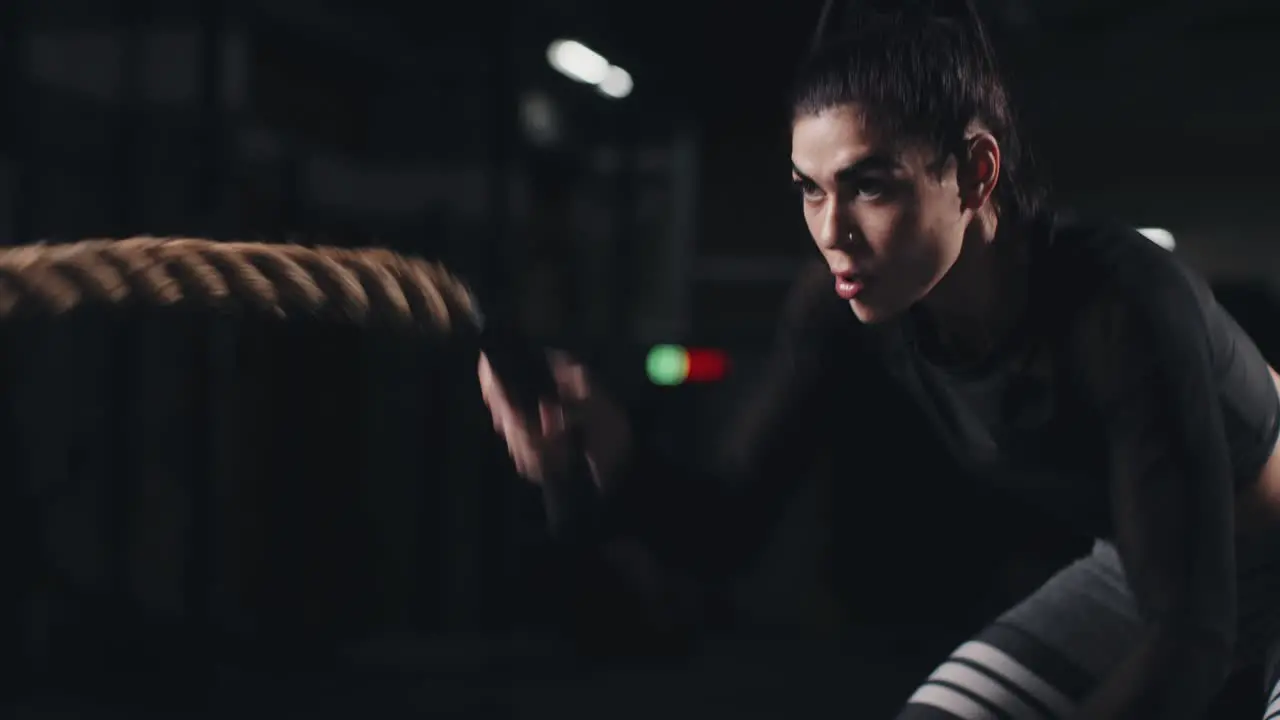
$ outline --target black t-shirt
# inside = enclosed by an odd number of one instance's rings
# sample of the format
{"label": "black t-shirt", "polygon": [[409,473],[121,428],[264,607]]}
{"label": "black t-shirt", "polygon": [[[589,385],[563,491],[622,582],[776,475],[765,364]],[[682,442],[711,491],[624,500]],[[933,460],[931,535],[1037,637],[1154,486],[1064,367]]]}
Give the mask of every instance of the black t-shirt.
{"label": "black t-shirt", "polygon": [[[1173,256],[1135,231],[1061,216],[1036,224],[1029,264],[1031,296],[1018,341],[975,368],[936,367],[919,351],[910,314],[890,323],[864,327],[835,294],[827,268],[817,265],[802,275],[783,314],[773,352],[727,435],[719,462],[709,468],[682,467],[653,453],[641,453],[616,498],[620,529],[642,539],[669,560],[714,576],[728,576],[753,559],[785,505],[803,467],[822,451],[851,459],[850,474],[857,474],[859,428],[874,424],[877,412],[866,384],[889,375],[902,385],[959,463],[971,472],[1058,516],[1074,529],[1116,542],[1140,606],[1150,620],[1220,639],[1233,633],[1235,579],[1233,489],[1255,479],[1276,441],[1280,404],[1264,360],[1251,340],[1216,302],[1206,284]],[[904,436],[900,452],[912,453],[917,445]]]}

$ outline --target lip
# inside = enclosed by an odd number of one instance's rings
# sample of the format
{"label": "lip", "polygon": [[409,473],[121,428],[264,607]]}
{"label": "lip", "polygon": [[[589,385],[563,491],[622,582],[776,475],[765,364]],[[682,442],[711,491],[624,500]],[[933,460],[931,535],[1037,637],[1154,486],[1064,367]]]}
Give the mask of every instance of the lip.
{"label": "lip", "polygon": [[864,289],[866,284],[866,280],[863,276],[852,273],[835,274],[835,290],[838,296],[845,300],[854,300]]}

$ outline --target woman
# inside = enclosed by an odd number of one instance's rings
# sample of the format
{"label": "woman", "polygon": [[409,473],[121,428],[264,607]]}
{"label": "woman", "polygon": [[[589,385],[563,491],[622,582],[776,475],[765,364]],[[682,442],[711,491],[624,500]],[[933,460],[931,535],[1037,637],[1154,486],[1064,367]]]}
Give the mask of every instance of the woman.
{"label": "woman", "polygon": [[858,382],[878,367],[887,370],[913,397],[961,463],[1099,539],[1090,554],[1067,567],[951,656],[908,701],[900,718],[1181,718],[1198,716],[1234,667],[1268,661],[1270,717],[1280,717],[1275,662],[1280,626],[1280,465],[1276,450],[1280,405],[1273,373],[1247,337],[1216,303],[1205,284],[1167,253],[1129,229],[1085,222],[1048,211],[1028,167],[987,42],[969,2],[955,8],[880,14],[864,9],[832,39],[823,38],[800,74],[793,105],[791,164],[808,228],[824,262],[797,285],[770,362],[734,433],[724,461],[711,471],[680,470],[631,440],[622,412],[592,389],[586,373],[562,357],[554,361],[563,390],[534,420],[516,416],[483,357],[479,370],[485,398],[522,474],[534,481],[552,477],[572,447],[564,440],[571,419],[585,429],[584,446],[618,534],[640,539],[652,554],[705,576],[726,577],[749,561],[781,505],[795,471],[819,447],[840,447],[852,418],[873,422],[875,409],[859,406]]}

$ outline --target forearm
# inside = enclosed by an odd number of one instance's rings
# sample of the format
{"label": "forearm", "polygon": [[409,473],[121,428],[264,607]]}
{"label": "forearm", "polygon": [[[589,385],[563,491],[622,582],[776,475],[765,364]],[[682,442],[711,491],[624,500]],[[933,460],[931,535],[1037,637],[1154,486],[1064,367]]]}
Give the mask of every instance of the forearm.
{"label": "forearm", "polygon": [[1187,635],[1168,632],[1153,631],[1119,664],[1083,702],[1073,717],[1077,720],[1174,720],[1200,717],[1225,679],[1230,663],[1229,650],[1220,644],[1189,639]]}

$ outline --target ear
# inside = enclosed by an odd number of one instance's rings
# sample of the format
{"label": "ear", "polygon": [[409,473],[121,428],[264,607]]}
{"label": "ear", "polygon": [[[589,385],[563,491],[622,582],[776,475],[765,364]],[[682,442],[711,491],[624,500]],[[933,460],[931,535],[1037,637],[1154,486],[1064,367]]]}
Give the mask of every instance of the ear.
{"label": "ear", "polygon": [[1001,152],[998,142],[990,133],[980,132],[968,140],[966,156],[962,160],[958,175],[960,193],[964,209],[979,210],[987,204],[999,180],[1001,167]]}

